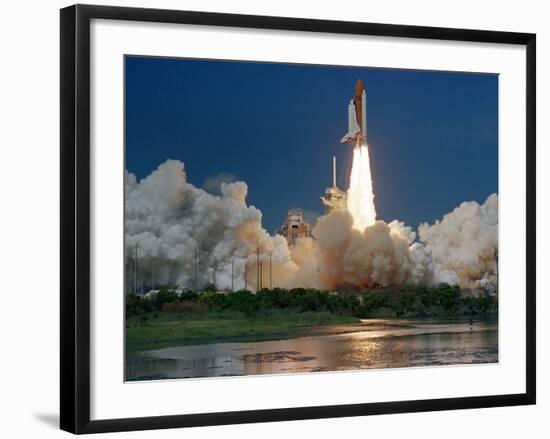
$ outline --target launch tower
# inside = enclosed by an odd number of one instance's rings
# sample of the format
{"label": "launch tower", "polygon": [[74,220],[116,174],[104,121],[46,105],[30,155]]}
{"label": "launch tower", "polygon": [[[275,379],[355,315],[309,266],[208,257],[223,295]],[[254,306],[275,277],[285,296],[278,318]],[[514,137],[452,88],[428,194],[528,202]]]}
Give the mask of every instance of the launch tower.
{"label": "launch tower", "polygon": [[346,209],[347,203],[347,196],[346,192],[342,191],[337,187],[336,178],[336,158],[337,157],[333,156],[332,164],[333,164],[332,170],[333,184],[325,190],[325,196],[321,197],[321,201],[325,209],[325,214],[329,214],[336,210],[342,209]]}
{"label": "launch tower", "polygon": [[296,239],[303,237],[310,237],[311,233],[310,226],[303,218],[302,212],[299,210],[290,210],[287,215],[287,221],[279,229],[278,233],[286,238],[289,245],[291,246],[295,244]]}

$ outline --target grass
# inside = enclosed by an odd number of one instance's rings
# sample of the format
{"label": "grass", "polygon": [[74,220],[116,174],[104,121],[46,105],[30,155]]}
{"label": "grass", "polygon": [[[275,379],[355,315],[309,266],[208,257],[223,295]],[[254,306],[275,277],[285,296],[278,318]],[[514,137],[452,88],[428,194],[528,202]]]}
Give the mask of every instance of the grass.
{"label": "grass", "polygon": [[127,348],[131,350],[139,350],[189,344],[200,344],[229,341],[253,341],[283,338],[289,335],[298,333],[306,328],[323,325],[357,323],[359,319],[347,316],[340,316],[327,312],[304,312],[300,313],[288,311],[260,317],[254,317],[248,318],[240,313],[232,313],[228,315],[221,315],[217,313],[208,313],[201,315],[184,316],[175,314],[159,313],[151,313],[144,316],[129,318],[126,324],[126,338]]}

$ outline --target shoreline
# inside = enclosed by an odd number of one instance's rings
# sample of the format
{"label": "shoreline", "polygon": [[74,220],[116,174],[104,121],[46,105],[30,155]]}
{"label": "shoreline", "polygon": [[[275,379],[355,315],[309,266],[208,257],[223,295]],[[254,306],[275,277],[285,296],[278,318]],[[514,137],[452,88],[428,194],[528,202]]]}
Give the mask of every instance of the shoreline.
{"label": "shoreline", "polygon": [[[416,329],[418,324],[427,322],[448,323],[465,323],[472,329],[463,329],[458,333],[466,333],[474,328],[468,324],[471,322],[475,323],[493,321],[498,321],[497,315],[488,315],[484,317],[480,316],[471,317],[467,316],[414,317],[401,318],[397,317],[362,319],[352,322],[330,322],[319,324],[291,325],[291,321],[286,322],[282,319],[276,319],[278,323],[289,323],[289,329],[280,331],[268,331],[251,334],[219,335],[204,337],[189,337],[154,339],[153,338],[131,341],[126,337],[125,346],[127,352],[147,351],[173,347],[207,345],[223,343],[250,343],[268,341],[290,340],[305,337],[340,335],[362,332],[386,332],[391,329],[408,331]],[[449,332],[426,332],[398,335],[402,337],[431,334],[443,334]],[[386,337],[388,335],[378,335],[371,338]],[[178,322],[185,323],[186,319]]]}

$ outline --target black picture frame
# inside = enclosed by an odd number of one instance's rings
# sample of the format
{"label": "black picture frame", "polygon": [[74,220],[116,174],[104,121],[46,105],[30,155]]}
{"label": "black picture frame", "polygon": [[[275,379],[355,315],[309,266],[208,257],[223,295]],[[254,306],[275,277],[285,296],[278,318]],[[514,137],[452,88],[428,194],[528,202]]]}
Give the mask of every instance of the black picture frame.
{"label": "black picture frame", "polygon": [[[199,12],[118,7],[75,5],[60,10],[60,104],[61,226],[60,351],[60,427],[75,434],[262,422],[266,422],[411,412],[416,412],[536,404],[536,284],[535,280],[536,236],[536,189],[535,185],[536,105],[536,34],[351,22]],[[122,20],[297,31],[494,43],[521,45],[526,47],[526,153],[527,172],[526,217],[526,358],[526,392],[515,394],[375,403],[337,405],[214,413],[188,414],[120,419],[90,420],[90,133],[90,23],[92,19]]]}

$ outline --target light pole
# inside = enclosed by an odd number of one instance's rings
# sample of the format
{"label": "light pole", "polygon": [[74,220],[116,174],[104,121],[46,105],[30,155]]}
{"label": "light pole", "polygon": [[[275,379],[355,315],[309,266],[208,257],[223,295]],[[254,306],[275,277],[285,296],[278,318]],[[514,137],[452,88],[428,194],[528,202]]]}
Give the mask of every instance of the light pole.
{"label": "light pole", "polygon": [[260,281],[260,250],[258,245],[257,250],[257,290],[259,289]]}
{"label": "light pole", "polygon": [[198,289],[198,249],[195,249],[194,252],[194,289],[196,293]]}
{"label": "light pole", "polygon": [[135,250],[134,259],[135,260],[134,267],[134,294],[138,295],[137,294],[137,279],[138,259],[138,245],[136,242],[135,246]]}

